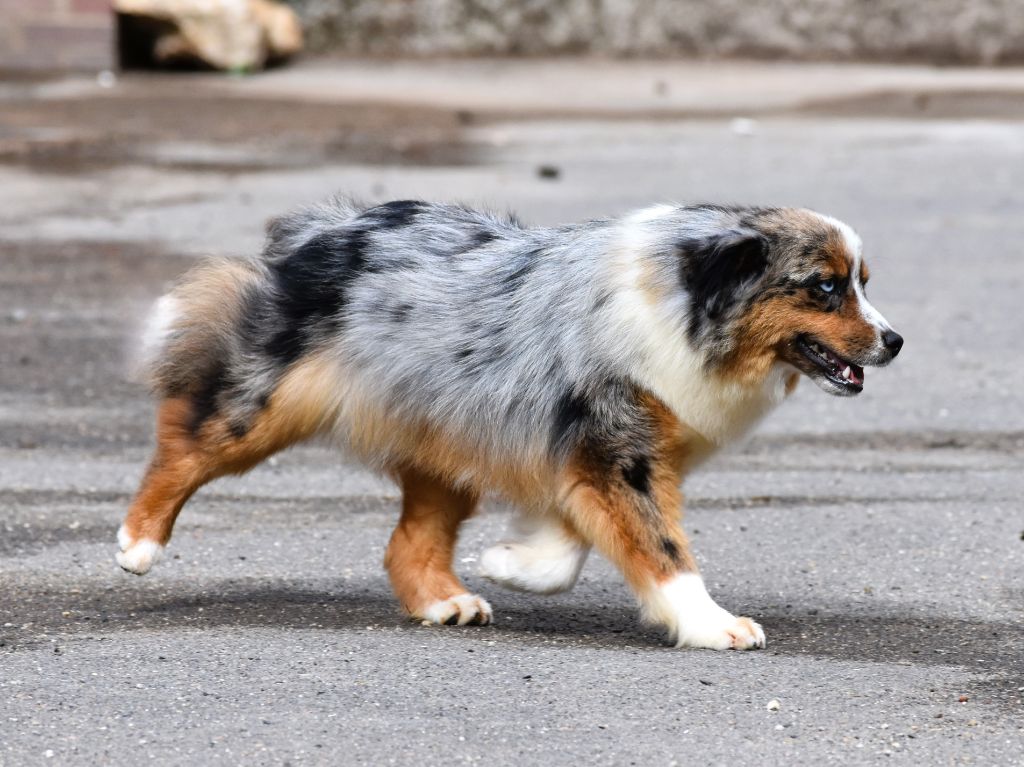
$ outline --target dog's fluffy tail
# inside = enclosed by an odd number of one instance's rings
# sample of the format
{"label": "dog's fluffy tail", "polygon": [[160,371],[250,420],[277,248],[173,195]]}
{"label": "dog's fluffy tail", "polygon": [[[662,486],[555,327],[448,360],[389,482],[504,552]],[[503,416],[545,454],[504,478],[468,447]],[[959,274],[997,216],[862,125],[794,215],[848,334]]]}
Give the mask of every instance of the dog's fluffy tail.
{"label": "dog's fluffy tail", "polygon": [[[346,198],[337,198],[325,204],[302,209],[272,221],[268,227],[266,245],[257,259],[208,259],[190,270],[171,291],[156,301],[142,334],[142,342],[133,359],[133,376],[147,383],[158,397],[173,397],[190,394],[202,397],[203,392],[223,390],[226,377],[237,388],[251,394],[268,382],[259,380],[261,373],[274,368],[273,361],[260,359],[258,339],[275,328],[277,308],[277,291],[272,275],[275,265],[288,258],[310,240],[325,231],[346,226],[366,207]],[[248,326],[255,319],[259,320],[259,327]]]}
{"label": "dog's fluffy tail", "polygon": [[156,301],[142,335],[142,342],[134,365],[136,377],[147,383],[158,397],[173,397],[202,390],[224,368],[225,362],[233,357],[239,340],[238,329],[246,299],[263,288],[266,278],[259,263],[244,260],[210,259],[199,264],[186,273],[171,291]]}

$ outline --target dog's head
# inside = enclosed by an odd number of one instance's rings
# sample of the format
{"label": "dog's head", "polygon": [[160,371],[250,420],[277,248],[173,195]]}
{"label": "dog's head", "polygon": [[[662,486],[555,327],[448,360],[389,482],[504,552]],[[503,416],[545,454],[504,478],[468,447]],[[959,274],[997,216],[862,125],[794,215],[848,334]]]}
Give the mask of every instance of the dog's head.
{"label": "dog's head", "polygon": [[886,366],[900,351],[904,340],[869,302],[864,291],[870,273],[862,257],[861,240],[849,226],[835,219],[802,209],[756,209],[743,212],[733,223],[706,240],[702,248],[684,248],[684,283],[691,295],[690,334],[727,373],[742,378],[761,377],[773,364],[786,363],[809,377],[822,389],[834,395],[851,396],[863,391],[865,366]]}

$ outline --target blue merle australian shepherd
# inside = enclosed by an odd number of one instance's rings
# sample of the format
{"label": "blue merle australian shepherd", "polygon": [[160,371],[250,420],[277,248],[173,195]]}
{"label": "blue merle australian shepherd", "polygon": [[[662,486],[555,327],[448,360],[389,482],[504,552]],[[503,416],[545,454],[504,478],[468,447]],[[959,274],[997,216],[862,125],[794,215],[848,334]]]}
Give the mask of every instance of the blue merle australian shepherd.
{"label": "blue merle australian shepherd", "polygon": [[451,567],[459,527],[489,490],[515,503],[529,522],[519,539],[490,547],[481,558],[483,575],[508,587],[546,594],[572,588],[592,545],[618,567],[639,598],[646,618],[667,627],[678,647],[760,648],[766,640],[759,624],[718,607],[706,590],[680,523],[682,477],[719,448],[741,437],[794,389],[802,373],[831,395],[856,396],[864,385],[864,366],[885,366],[900,351],[902,339],[864,297],[868,273],[857,234],[838,220],[805,209],[658,205],[618,218],[541,229],[458,206],[404,200],[370,207],[335,201],[275,220],[260,259],[211,261],[198,266],[156,304],[144,342],[144,369],[159,401],[156,453],[119,533],[119,565],[139,575],[148,571],[167,543],[177,514],[195,490],[221,475],[246,471],[279,450],[312,437],[328,437],[401,485],[401,516],[387,548],[385,565],[400,603],[416,619],[441,624],[489,623],[489,602],[467,591]]}

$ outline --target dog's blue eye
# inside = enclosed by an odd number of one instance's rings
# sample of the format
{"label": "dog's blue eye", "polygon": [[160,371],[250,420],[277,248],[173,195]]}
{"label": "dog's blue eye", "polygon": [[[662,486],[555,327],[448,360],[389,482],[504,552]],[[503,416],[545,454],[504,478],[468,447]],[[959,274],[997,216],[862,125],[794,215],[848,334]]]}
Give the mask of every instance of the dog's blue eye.
{"label": "dog's blue eye", "polygon": [[819,283],[819,287],[824,293],[829,294],[833,293],[836,287],[835,280],[826,280]]}

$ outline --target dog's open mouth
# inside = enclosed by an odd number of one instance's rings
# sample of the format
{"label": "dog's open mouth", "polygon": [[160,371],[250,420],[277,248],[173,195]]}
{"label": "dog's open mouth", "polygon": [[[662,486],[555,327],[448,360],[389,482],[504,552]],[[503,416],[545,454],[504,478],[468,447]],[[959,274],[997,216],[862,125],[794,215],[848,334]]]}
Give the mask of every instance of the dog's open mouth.
{"label": "dog's open mouth", "polygon": [[799,337],[797,341],[797,347],[804,356],[816,365],[819,370],[833,384],[852,394],[858,393],[863,390],[864,378],[864,371],[862,367],[844,359],[827,346],[809,337]]}

